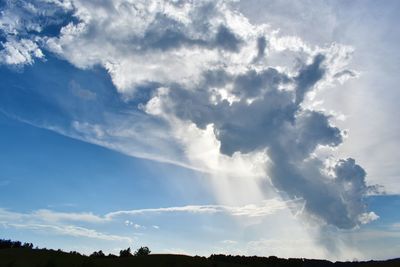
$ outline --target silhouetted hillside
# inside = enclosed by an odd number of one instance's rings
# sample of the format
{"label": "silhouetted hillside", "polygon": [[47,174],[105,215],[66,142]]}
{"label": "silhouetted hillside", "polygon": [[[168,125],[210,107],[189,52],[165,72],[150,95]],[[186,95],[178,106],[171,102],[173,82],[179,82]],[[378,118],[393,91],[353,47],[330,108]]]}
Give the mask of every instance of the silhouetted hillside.
{"label": "silhouetted hillside", "polygon": [[149,250],[146,247],[138,249],[133,255],[126,252],[129,250],[122,250],[119,257],[115,255],[105,255],[101,251],[95,252],[89,256],[82,255],[76,252],[64,252],[60,250],[37,249],[33,249],[33,245],[28,243],[22,244],[19,242],[5,241],[8,242],[8,248],[4,243],[0,242],[0,267],[105,267],[109,266],[116,267],[129,267],[127,266],[148,267],[152,266],[159,267],[267,267],[279,267],[283,266],[288,267],[294,266],[298,267],[337,266],[356,266],[369,267],[375,266],[400,267],[400,259],[396,259],[385,261],[351,262],[333,262],[322,260],[296,259],[283,259],[275,257],[255,257],[216,255],[212,255],[208,258],[204,257],[194,256],[158,254],[148,255]]}

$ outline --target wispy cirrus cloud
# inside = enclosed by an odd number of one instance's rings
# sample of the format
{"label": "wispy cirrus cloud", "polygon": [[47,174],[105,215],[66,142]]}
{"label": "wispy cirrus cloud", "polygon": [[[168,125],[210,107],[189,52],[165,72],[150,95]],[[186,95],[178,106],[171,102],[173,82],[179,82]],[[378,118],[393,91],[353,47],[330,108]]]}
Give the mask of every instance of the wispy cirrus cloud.
{"label": "wispy cirrus cloud", "polygon": [[61,212],[45,209],[36,210],[29,213],[22,213],[10,211],[4,209],[0,209],[0,220],[9,222],[14,221],[39,222],[37,221],[48,223],[59,223],[80,222],[93,224],[110,222],[124,216],[136,216],[152,214],[175,213],[211,214],[223,214],[235,216],[252,217],[260,217],[267,216],[288,208],[292,208],[296,205],[300,204],[302,200],[292,201],[283,201],[276,199],[269,199],[257,204],[250,204],[242,206],[212,205],[191,205],[170,207],[152,208],[143,209],[123,210],[110,212],[103,215],[98,215],[88,212],[83,212],[79,213],[75,212]]}
{"label": "wispy cirrus cloud", "polygon": [[15,223],[3,223],[3,226],[8,227],[12,227],[18,229],[22,229],[36,231],[46,232],[50,232],[57,235],[64,235],[68,236],[89,238],[110,241],[120,241],[130,243],[134,242],[132,238],[123,236],[108,234],[96,231],[97,230],[71,225],[55,225],[43,224],[27,223],[23,224]]}
{"label": "wispy cirrus cloud", "polygon": [[136,218],[152,215],[158,217],[167,214],[195,214],[201,216],[208,215],[219,215],[236,216],[252,218],[259,218],[272,215],[298,204],[292,201],[283,202],[277,199],[270,199],[258,204],[252,204],[241,206],[207,205],[192,205],[172,207],[140,209],[117,211],[111,212],[104,215],[96,215],[92,213],[60,212],[42,209],[27,213],[21,213],[0,209],[0,225],[5,228],[9,227],[17,229],[22,229],[36,232],[41,231],[49,232],[53,234],[113,241],[118,241],[131,243],[133,239],[129,237],[106,233],[97,229],[100,227],[122,222],[127,226],[131,226],[137,230],[143,230],[147,229],[159,230],[160,226],[154,224],[145,226],[126,219],[131,217]]}
{"label": "wispy cirrus cloud", "polygon": [[107,219],[112,219],[120,216],[133,215],[131,216],[140,215],[151,214],[174,213],[183,213],[206,214],[225,214],[234,216],[253,217],[261,217],[271,215],[279,211],[292,207],[298,203],[291,201],[286,202],[275,199],[270,200],[266,200],[259,204],[252,204],[241,206],[212,205],[191,205],[176,207],[171,207],[148,209],[143,209],[129,210],[119,211],[108,213],[104,216]]}
{"label": "wispy cirrus cloud", "polygon": [[38,221],[50,223],[67,222],[78,222],[95,223],[99,223],[104,221],[104,219],[92,213],[85,213],[63,212],[59,212],[43,209],[37,210],[30,213],[22,213],[5,210],[0,208],[0,220],[5,221],[27,221],[25,222],[33,221]]}

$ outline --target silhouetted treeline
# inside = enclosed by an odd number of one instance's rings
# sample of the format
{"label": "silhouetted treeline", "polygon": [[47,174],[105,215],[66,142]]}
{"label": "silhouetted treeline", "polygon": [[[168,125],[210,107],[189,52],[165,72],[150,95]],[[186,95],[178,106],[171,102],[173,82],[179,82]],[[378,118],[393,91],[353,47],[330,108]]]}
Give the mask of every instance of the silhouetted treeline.
{"label": "silhouetted treeline", "polygon": [[[149,248],[147,247],[141,247],[138,249],[132,254],[131,252],[131,248],[127,247],[129,248],[122,250],[120,250],[119,257],[123,258],[126,257],[142,256],[146,256],[150,254],[151,252]],[[90,257],[97,258],[117,258],[118,256],[111,254],[105,255],[103,251],[101,250],[96,252],[93,252],[90,256]]]}
{"label": "silhouetted treeline", "polygon": [[289,267],[293,266],[300,267],[317,267],[321,266],[348,267],[358,266],[362,267],[377,266],[383,266],[400,267],[400,258],[384,261],[368,261],[358,262],[354,261],[350,262],[333,262],[326,260],[309,259],[301,258],[291,258],[287,259],[279,258],[275,256],[265,257],[251,256],[247,256],[217,255],[212,254],[209,258],[214,264],[212,265],[213,267],[220,266],[234,266],[238,265],[242,266],[261,267]]}
{"label": "silhouetted treeline", "polygon": [[57,250],[42,248],[33,248],[33,244],[29,243],[22,243],[18,241],[4,240],[0,240],[0,267],[88,267],[105,267],[109,266],[118,267],[138,266],[177,267],[283,267],[318,267],[322,266],[345,267],[400,267],[400,258],[386,261],[346,262],[332,262],[325,260],[321,260],[298,258],[294,258],[284,259],[273,256],[268,257],[219,255],[212,255],[208,257],[178,255],[158,254],[148,256],[151,250],[147,247],[141,247],[132,253],[130,248],[124,249],[120,251],[119,256],[111,254],[106,255],[103,251],[95,251],[89,256],[83,255],[76,251],[66,252],[59,249]]}
{"label": "silhouetted treeline", "polygon": [[255,267],[262,266],[311,266],[309,267],[318,266],[337,266],[336,264],[326,260],[321,260],[298,258],[291,258],[287,259],[279,258],[275,256],[266,257],[248,256],[243,256],[221,255],[222,254],[216,255],[212,254],[209,258],[212,262],[221,263],[240,264],[242,265]]}
{"label": "silhouetted treeline", "polygon": [[[29,249],[34,249],[33,244],[31,243],[23,243],[19,241],[14,241],[10,240],[0,239],[0,249],[22,248]],[[147,247],[141,247],[138,249],[132,254],[131,252],[131,248],[129,246],[127,249],[123,250],[120,251],[119,257],[123,257],[144,256],[149,255],[151,252],[149,248]],[[103,251],[99,250],[92,253],[89,257],[96,258],[117,258],[118,256],[111,254],[105,255]],[[75,251],[70,251],[69,254],[81,256],[85,256]],[[55,250],[43,248],[39,250],[56,251]],[[60,252],[65,253],[65,252],[58,248],[57,252]],[[40,249],[39,248],[35,248],[38,250]]]}
{"label": "silhouetted treeline", "polygon": [[31,243],[21,243],[20,241],[16,241],[6,240],[0,239],[0,249],[17,248],[26,248],[31,249],[33,248],[33,244]]}

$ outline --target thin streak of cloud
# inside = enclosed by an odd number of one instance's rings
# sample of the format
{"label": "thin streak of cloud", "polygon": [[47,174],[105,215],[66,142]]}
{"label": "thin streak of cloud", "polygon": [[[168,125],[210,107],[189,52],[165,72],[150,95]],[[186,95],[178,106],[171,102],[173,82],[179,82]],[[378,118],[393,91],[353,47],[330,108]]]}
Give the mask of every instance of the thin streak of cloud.
{"label": "thin streak of cloud", "polygon": [[109,213],[105,215],[105,218],[110,220],[116,217],[123,216],[131,216],[147,214],[176,213],[181,212],[183,213],[204,214],[212,214],[223,213],[234,216],[255,217],[261,217],[273,214],[281,210],[286,209],[294,205],[298,201],[289,201],[285,202],[274,199],[263,201],[260,205],[252,204],[241,206],[212,205],[192,205],[172,207],[127,210],[118,211]]}
{"label": "thin streak of cloud", "polygon": [[104,219],[92,213],[76,213],[60,212],[56,212],[49,210],[45,209],[41,209],[33,212],[32,215],[33,216],[43,219],[45,221],[51,222],[70,221],[78,221],[82,222],[95,223],[104,222]]}
{"label": "thin streak of cloud", "polygon": [[[119,217],[126,216],[138,216],[148,214],[179,213],[204,214],[225,214],[233,216],[252,217],[261,217],[271,215],[282,210],[293,207],[302,200],[292,201],[281,201],[277,199],[268,199],[270,200],[265,200],[259,204],[250,204],[242,206],[213,205],[192,205],[169,207],[143,209],[125,210],[121,210],[108,213],[102,216],[94,214],[90,212],[83,212],[79,213],[75,212],[60,212],[44,209],[37,210],[30,213],[19,213],[0,208],[0,220],[7,222],[34,222],[58,224],[72,222],[89,223],[94,224],[110,222],[115,220]],[[153,228],[158,229],[155,226]]]}
{"label": "thin streak of cloud", "polygon": [[21,213],[10,211],[0,208],[0,220],[11,221],[37,221],[50,223],[71,222],[77,222],[96,223],[105,222],[105,219],[92,213],[85,213],[63,212],[57,212],[50,210],[42,209],[34,211],[30,213]]}
{"label": "thin streak of cloud", "polygon": [[54,233],[54,234],[88,238],[97,239],[109,241],[122,241],[132,243],[133,239],[128,237],[108,234],[102,233],[95,230],[71,225],[63,226],[59,225],[37,224],[29,224],[7,223],[4,225],[18,229],[24,229],[36,231],[43,231],[50,232]]}

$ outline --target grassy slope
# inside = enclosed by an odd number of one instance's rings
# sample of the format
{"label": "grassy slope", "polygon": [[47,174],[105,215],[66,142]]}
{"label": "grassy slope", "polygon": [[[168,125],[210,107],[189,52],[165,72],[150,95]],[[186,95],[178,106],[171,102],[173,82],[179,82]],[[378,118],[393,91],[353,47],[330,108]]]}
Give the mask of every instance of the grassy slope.
{"label": "grassy slope", "polygon": [[210,259],[202,257],[193,257],[181,255],[152,255],[139,257],[119,258],[90,258],[85,256],[73,255],[67,253],[47,250],[11,249],[0,250],[0,267],[112,267],[123,267],[127,266],[148,267],[152,266],[163,267],[226,267],[265,266],[359,266],[368,267],[377,266],[400,267],[400,259],[394,261],[378,262],[352,263],[345,264],[341,263],[332,264],[326,261],[318,261],[294,259],[289,260],[254,257],[219,258]]}

